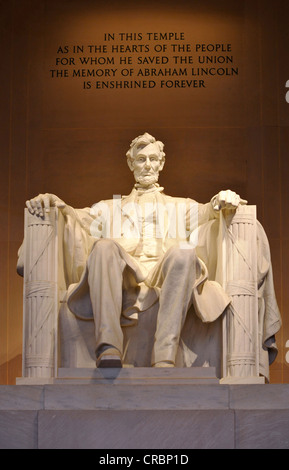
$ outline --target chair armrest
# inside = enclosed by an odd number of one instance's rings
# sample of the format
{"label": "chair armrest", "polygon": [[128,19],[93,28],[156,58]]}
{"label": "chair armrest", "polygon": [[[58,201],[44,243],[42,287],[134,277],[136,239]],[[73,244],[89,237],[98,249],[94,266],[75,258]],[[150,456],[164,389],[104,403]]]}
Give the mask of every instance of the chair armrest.
{"label": "chair armrest", "polygon": [[55,377],[57,368],[57,326],[59,306],[59,295],[60,287],[63,287],[63,269],[61,265],[61,244],[63,229],[63,216],[57,208],[51,208],[50,212],[45,214],[43,218],[33,215],[25,208],[24,242],[22,248],[24,271],[23,316],[23,377]]}

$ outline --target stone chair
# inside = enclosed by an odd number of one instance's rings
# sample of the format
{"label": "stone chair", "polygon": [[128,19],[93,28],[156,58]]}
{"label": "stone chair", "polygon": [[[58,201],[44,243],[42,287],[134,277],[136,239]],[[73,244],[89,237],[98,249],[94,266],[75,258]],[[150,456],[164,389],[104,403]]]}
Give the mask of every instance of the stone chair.
{"label": "stone chair", "polygon": [[[256,206],[240,206],[236,211],[225,216],[221,214],[220,219],[201,229],[215,232],[216,241],[215,254],[206,253],[206,246],[199,247],[199,254],[206,262],[210,275],[219,282],[231,297],[231,303],[222,316],[212,323],[205,324],[194,314],[193,307],[188,313],[179,345],[176,364],[176,368],[214,367],[220,383],[264,383],[268,376],[259,365],[265,361],[260,356],[264,351],[263,342],[260,338],[260,307],[258,301],[257,246]],[[24,268],[23,365],[22,378],[31,383],[48,383],[59,376],[61,370],[86,369],[95,368],[95,347],[94,322],[81,320],[69,311],[66,301],[68,288],[63,271],[63,242],[64,220],[60,211],[53,207],[44,219],[32,215],[25,209],[25,232],[22,253]],[[124,326],[124,368],[149,367],[158,305],[154,306],[139,315],[138,323],[133,326]],[[268,359],[268,350],[264,354]]]}

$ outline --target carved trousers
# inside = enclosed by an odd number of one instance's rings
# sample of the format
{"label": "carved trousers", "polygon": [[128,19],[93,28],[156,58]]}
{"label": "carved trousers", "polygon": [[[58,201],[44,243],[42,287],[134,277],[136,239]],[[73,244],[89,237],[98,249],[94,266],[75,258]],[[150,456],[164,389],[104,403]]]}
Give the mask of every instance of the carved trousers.
{"label": "carved trousers", "polygon": [[[181,332],[187,313],[192,301],[192,294],[196,279],[196,274],[198,263],[194,248],[181,248],[176,245],[168,250],[149,274],[148,284],[152,287],[160,287],[159,307],[154,345],[152,353],[152,365],[161,361],[175,362]],[[122,304],[122,297],[126,264],[117,246],[112,240],[104,239],[96,243],[88,259],[88,282],[90,289],[90,294],[94,317],[97,347],[95,352],[99,353],[104,345],[111,345],[123,353],[123,335],[120,323]]]}

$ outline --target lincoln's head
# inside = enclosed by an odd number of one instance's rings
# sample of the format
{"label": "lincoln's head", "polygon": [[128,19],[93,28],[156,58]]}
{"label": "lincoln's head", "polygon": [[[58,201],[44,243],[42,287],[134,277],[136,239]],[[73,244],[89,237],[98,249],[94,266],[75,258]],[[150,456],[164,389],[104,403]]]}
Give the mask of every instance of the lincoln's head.
{"label": "lincoln's head", "polygon": [[163,152],[164,144],[156,139],[148,133],[146,133],[134,139],[131,143],[130,148],[126,154],[129,168],[134,173],[135,181],[144,187],[150,186],[158,181],[159,173],[163,168],[165,161],[165,153]]}

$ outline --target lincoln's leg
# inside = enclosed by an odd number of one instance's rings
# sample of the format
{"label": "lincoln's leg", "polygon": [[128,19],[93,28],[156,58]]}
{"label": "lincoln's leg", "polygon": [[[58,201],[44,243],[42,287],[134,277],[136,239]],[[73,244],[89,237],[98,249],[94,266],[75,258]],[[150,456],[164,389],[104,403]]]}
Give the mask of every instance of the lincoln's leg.
{"label": "lincoln's leg", "polygon": [[152,365],[159,366],[174,366],[178,346],[181,332],[186,316],[188,310],[191,304],[193,287],[196,280],[196,272],[199,267],[198,261],[193,248],[184,248],[174,247],[165,254],[158,278],[158,285],[161,289],[155,341],[152,356]]}
{"label": "lincoln's leg", "polygon": [[100,367],[121,367],[121,361],[123,346],[123,335],[120,324],[120,318],[122,306],[122,295],[123,273],[126,263],[122,258],[116,244],[112,240],[105,239],[97,242],[94,247],[88,259],[88,280],[95,324],[97,365]]}

